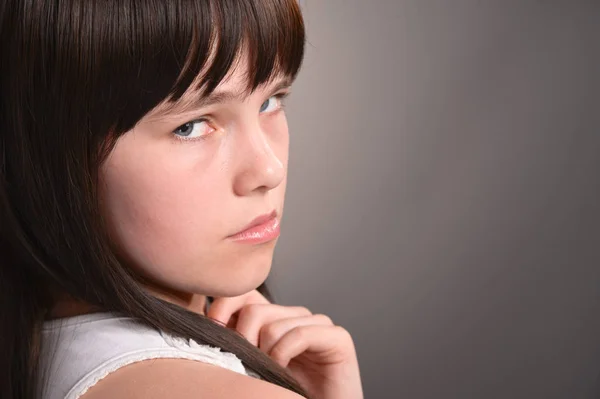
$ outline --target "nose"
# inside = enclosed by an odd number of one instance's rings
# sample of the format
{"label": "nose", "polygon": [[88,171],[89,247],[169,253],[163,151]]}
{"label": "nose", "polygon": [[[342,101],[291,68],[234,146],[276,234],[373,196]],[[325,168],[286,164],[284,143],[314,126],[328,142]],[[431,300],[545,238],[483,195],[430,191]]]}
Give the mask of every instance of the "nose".
{"label": "nose", "polygon": [[247,130],[238,135],[238,147],[237,156],[238,160],[233,187],[235,194],[239,196],[248,196],[255,192],[267,192],[275,188],[281,184],[285,177],[285,167],[278,155],[275,147],[268,137],[259,126],[255,126],[251,130]]}

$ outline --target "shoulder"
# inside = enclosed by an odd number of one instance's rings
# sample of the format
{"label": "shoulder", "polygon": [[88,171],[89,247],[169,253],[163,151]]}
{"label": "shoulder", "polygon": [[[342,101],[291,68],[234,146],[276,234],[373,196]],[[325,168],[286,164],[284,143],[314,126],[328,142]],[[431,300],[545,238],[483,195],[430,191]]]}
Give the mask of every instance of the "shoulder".
{"label": "shoulder", "polygon": [[[108,314],[96,314],[83,317],[66,319],[55,323],[45,323],[42,348],[40,356],[40,389],[44,389],[42,396],[50,399],[65,398],[77,398],[97,385],[120,374],[141,369],[146,372],[147,365],[156,365],[138,379],[161,372],[163,365],[178,360],[182,364],[176,372],[185,374],[189,368],[198,368],[204,370],[201,366],[206,364],[226,370],[228,374],[237,374],[249,379],[243,363],[235,355],[207,345],[201,345],[192,340],[173,337],[160,331],[141,324],[132,319]],[[169,383],[180,376],[172,374],[173,369],[167,366],[163,372],[168,374],[168,378],[149,379],[140,386],[159,383]],[[197,379],[199,375],[194,375],[193,379]],[[162,397],[172,397],[170,394]]]}
{"label": "shoulder", "polygon": [[139,398],[152,399],[166,398],[189,399],[195,398],[214,399],[236,398],[245,399],[301,399],[302,397],[290,391],[270,383],[243,375],[223,368],[205,363],[180,359],[153,359],[127,365],[108,375],[88,390],[81,398],[86,399],[101,399],[109,397],[116,399],[135,399]]}

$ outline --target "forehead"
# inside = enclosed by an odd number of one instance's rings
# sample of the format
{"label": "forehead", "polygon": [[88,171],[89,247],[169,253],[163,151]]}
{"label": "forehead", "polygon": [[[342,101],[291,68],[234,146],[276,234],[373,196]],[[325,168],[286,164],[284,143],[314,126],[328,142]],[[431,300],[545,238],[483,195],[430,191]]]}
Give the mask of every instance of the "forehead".
{"label": "forehead", "polygon": [[[244,57],[238,56],[232,67],[228,72],[224,78],[215,89],[214,92],[235,90],[239,92],[243,92],[248,91],[249,80],[250,78],[250,73],[248,57]],[[202,74],[200,74],[188,90],[186,91],[184,95],[192,94],[193,95],[197,95],[198,91],[194,88],[199,87],[202,79]]]}

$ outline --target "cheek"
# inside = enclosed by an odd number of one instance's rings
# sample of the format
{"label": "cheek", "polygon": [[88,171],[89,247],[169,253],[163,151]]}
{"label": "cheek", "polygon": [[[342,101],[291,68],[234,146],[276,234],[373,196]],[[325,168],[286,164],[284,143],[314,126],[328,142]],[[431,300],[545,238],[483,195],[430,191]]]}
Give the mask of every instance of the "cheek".
{"label": "cheek", "polygon": [[273,151],[279,160],[280,160],[287,172],[289,153],[289,148],[290,138],[286,115],[283,112],[282,114],[270,120],[268,119],[262,124],[262,128],[267,136]]}
{"label": "cheek", "polygon": [[203,249],[212,247],[227,233],[227,220],[223,208],[227,189],[221,186],[227,181],[211,159],[200,157],[194,152],[182,152],[178,143],[167,147],[173,151],[153,151],[151,147],[143,150],[129,151],[131,142],[124,137],[123,143],[119,143],[103,168],[104,191],[103,196],[113,236],[120,249],[136,264],[148,267],[169,264],[184,264],[203,259]]}

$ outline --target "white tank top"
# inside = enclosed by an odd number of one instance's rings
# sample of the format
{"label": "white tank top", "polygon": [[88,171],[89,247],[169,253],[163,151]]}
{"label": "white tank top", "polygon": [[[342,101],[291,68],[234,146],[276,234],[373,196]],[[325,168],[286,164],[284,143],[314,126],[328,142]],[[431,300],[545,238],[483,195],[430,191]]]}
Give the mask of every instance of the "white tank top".
{"label": "white tank top", "polygon": [[207,345],[201,345],[192,340],[177,338],[146,326],[130,318],[111,313],[96,313],[45,322],[43,327],[40,368],[40,386],[39,399],[77,399],[101,379],[119,368],[132,363],[149,359],[162,358],[178,358],[199,361],[222,367],[241,374],[257,377],[254,373],[246,371],[241,361],[235,355]]}

